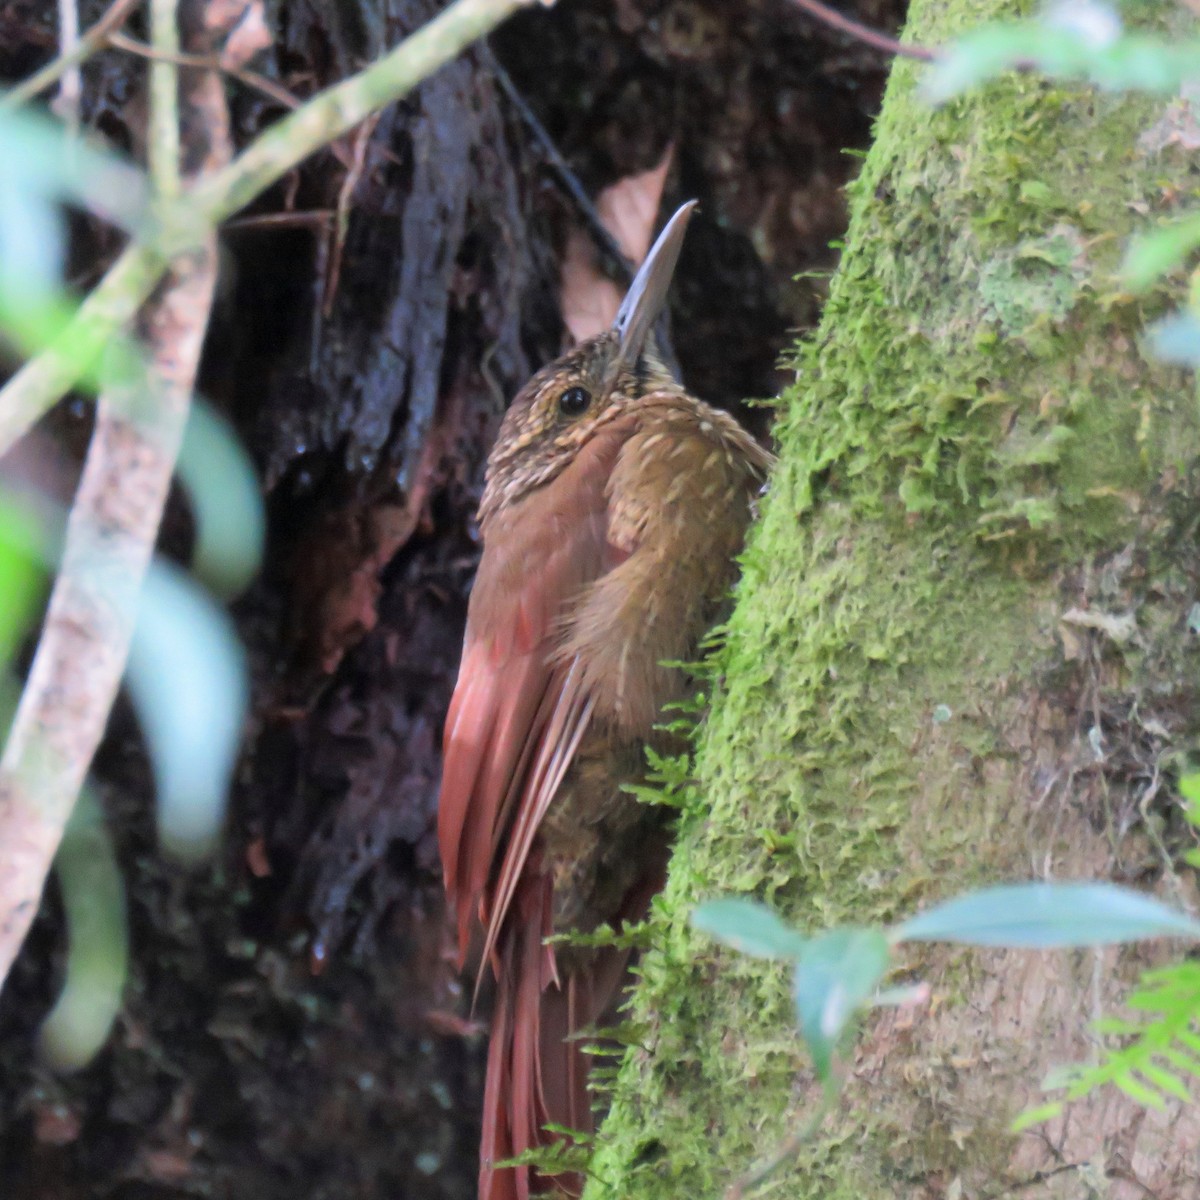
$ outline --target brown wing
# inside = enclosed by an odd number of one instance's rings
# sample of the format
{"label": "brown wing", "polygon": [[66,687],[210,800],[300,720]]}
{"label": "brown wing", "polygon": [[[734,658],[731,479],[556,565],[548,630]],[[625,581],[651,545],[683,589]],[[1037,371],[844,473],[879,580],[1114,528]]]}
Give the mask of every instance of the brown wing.
{"label": "brown wing", "polygon": [[558,621],[566,605],[609,567],[605,486],[626,431],[614,427],[589,441],[558,478],[495,515],[484,531],[485,547],[471,598],[462,663],[446,724],[442,786],[439,799],[439,840],[448,897],[457,919],[460,959],[466,956],[473,912],[487,925],[489,950],[501,924],[539,824],[587,723],[590,705],[568,663],[552,664]]}

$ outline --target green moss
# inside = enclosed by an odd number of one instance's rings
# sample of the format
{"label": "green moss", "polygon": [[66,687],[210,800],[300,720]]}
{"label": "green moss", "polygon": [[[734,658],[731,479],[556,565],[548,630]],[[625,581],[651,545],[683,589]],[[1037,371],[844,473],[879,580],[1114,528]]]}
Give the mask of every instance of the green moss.
{"label": "green moss", "polygon": [[[1166,175],[1187,165],[1140,160],[1136,138],[1163,107],[1014,76],[934,113],[913,98],[914,64],[896,65],[873,148],[853,189],[851,231],[820,330],[796,350],[797,382],[783,397],[777,431],[782,460],[746,559],[744,581],[717,668],[724,681],[697,746],[698,786],[685,810],[669,887],[657,903],[633,1013],[645,1040],[621,1065],[613,1113],[602,1130],[590,1197],[717,1197],[732,1177],[763,1156],[814,1103],[782,970],[719,952],[687,924],[696,901],[723,892],[754,892],[805,928],[890,921],[928,897],[995,877],[1024,854],[1020,831],[996,825],[1011,784],[1002,732],[1018,715],[1019,687],[1059,660],[1055,632],[1062,570],[1146,535],[1146,509],[1131,503],[1200,444],[1194,406],[1179,377],[1144,361],[1138,344],[1142,315],[1113,278],[1136,208],[1153,205]],[[915,1123],[913,1095],[872,1095],[852,1085],[838,1114],[759,1195],[856,1200],[912,1194],[910,1183],[965,1162],[1002,1176],[1009,1146],[1002,1112],[962,1133],[945,1099],[931,1093]],[[931,44],[1015,5],[917,0],[910,16],[911,37]],[[964,991],[949,974],[938,981],[950,999]]]}

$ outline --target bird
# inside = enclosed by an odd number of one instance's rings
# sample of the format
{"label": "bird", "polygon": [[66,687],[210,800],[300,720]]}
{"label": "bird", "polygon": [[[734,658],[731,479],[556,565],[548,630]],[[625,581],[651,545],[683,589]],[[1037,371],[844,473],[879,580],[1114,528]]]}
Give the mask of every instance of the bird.
{"label": "bird", "polygon": [[662,710],[688,695],[687,663],[725,607],[736,576],[736,560],[773,458],[732,417],[690,394],[663,363],[653,332],[664,306],[695,200],[674,213],[639,269],[611,328],[581,343],[531,377],[508,408],[488,460],[478,518],[482,551],[469,601],[461,662],[444,729],[437,827],[448,909],[456,926],[459,969],[479,952],[480,976],[495,976],[494,1003],[486,1070],[478,1189],[480,1200],[526,1200],[532,1194],[578,1195],[581,1178],[501,1163],[562,1139],[562,1128],[591,1133],[594,1121],[581,1035],[618,1001],[628,970],[628,948],[557,938],[641,920],[663,879],[668,843],[661,809],[638,801],[627,789],[645,778],[645,745],[667,745]]}

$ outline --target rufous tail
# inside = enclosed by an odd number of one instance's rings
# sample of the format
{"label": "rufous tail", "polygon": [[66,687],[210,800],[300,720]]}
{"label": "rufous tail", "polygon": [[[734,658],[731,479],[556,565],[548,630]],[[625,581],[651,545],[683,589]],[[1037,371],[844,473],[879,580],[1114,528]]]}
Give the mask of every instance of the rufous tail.
{"label": "rufous tail", "polygon": [[560,977],[553,948],[543,943],[550,932],[551,885],[548,877],[536,875],[521,880],[496,963],[497,988],[486,1074],[479,1186],[480,1200],[525,1200],[541,1194],[575,1197],[581,1193],[583,1180],[578,1174],[542,1175],[529,1166],[506,1168],[495,1165],[530,1149],[548,1146],[563,1136],[545,1130],[549,1124],[591,1134],[594,1122],[587,1082],[591,1056],[585,1052],[586,1032],[612,1005],[624,976],[629,951],[612,948],[600,949],[584,968]]}

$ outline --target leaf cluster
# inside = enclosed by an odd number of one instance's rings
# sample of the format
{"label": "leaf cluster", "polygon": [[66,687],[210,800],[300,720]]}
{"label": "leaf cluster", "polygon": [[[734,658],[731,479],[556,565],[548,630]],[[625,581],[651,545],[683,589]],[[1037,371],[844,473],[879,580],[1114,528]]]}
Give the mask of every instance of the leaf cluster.
{"label": "leaf cluster", "polygon": [[[792,973],[792,993],[799,1030],[812,1055],[817,1075],[828,1092],[836,1087],[834,1056],[839,1044],[863,1010],[873,1006],[908,1003],[919,994],[914,988],[881,989],[896,947],[906,941],[942,941],[972,946],[1044,949],[1090,946],[1166,935],[1200,941],[1200,922],[1138,892],[1100,882],[1006,884],[962,894],[891,928],[847,927],[808,936],[790,926],[765,905],[743,898],[718,898],[696,908],[693,925],[742,953],[789,962]],[[1165,994],[1160,986],[1151,1003],[1162,1003]]]}

